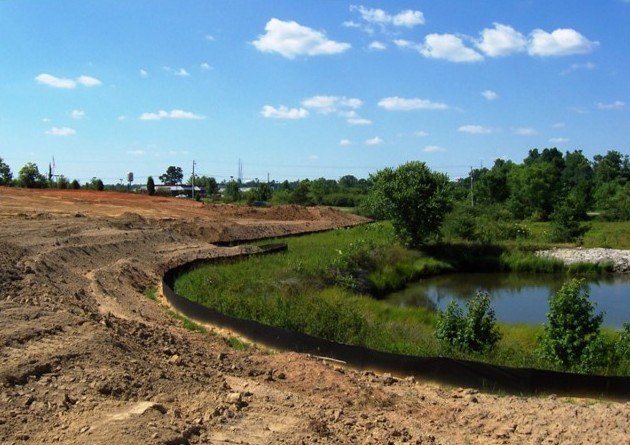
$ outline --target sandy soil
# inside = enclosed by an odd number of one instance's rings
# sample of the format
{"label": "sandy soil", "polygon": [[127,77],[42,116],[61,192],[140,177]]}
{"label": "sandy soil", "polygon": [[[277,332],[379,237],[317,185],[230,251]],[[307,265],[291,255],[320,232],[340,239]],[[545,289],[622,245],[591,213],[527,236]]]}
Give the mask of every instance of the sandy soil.
{"label": "sandy soil", "polygon": [[618,444],[630,442],[630,404],[576,398],[497,396],[463,388],[447,388],[401,376],[380,375],[366,370],[352,370],[294,353],[271,353],[253,348],[243,351],[232,350],[218,331],[205,335],[186,331],[159,302],[148,299],[143,292],[157,285],[165,269],[195,259],[239,253],[241,247],[220,247],[215,244],[357,224],[361,219],[328,209],[292,207],[254,209],[231,206],[206,206],[185,200],[86,192],[32,191],[0,188],[0,443],[135,444],[265,444],[269,443],[384,444],[540,443],[545,444],[603,443]]}

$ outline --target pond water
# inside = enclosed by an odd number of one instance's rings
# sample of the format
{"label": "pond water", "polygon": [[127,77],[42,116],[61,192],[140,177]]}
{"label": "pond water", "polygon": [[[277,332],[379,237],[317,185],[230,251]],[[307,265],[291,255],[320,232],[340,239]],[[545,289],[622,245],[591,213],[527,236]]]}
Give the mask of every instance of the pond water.
{"label": "pond water", "polygon": [[[472,296],[479,290],[489,292],[492,306],[499,322],[514,323],[541,324],[545,322],[548,309],[548,298],[559,289],[568,278],[564,275],[544,274],[463,273],[433,277],[414,284],[403,290],[389,295],[385,300],[394,305],[404,307],[424,307],[434,310],[444,310],[449,301],[455,299],[464,309],[466,300]],[[587,280],[590,291],[590,300],[596,303],[595,313],[604,312],[604,325],[621,329],[624,322],[630,322],[630,274],[619,274]]]}

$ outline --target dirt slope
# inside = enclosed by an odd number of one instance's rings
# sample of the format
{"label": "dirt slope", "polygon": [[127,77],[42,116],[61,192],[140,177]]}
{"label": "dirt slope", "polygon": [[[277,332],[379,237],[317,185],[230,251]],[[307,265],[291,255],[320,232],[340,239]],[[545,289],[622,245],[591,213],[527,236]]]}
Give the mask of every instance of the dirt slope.
{"label": "dirt slope", "polygon": [[628,443],[630,436],[630,404],[550,397],[530,398],[481,394],[469,389],[442,388],[429,382],[351,370],[295,353],[269,353],[254,349],[235,351],[217,333],[205,335],[188,332],[159,303],[144,296],[145,289],[156,286],[166,268],[197,258],[236,254],[241,247],[217,247],[216,243],[324,229],[357,223],[361,219],[328,209],[291,207],[254,209],[231,206],[205,206],[191,201],[104,193],[17,190],[0,188],[0,443],[135,444],[235,443],[252,444],[283,443],[355,443],[359,444],[416,443],[456,444],[463,443]]}

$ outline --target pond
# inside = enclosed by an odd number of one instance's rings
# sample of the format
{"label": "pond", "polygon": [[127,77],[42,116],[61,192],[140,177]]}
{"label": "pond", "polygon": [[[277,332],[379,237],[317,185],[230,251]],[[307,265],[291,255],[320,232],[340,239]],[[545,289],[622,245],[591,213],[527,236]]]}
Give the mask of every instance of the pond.
{"label": "pond", "polygon": [[[543,324],[546,320],[549,296],[556,292],[568,278],[564,275],[546,274],[459,273],[433,277],[414,284],[403,290],[389,295],[386,299],[391,304],[402,307],[424,307],[434,310],[444,310],[450,300],[454,299],[464,308],[465,301],[479,290],[489,292],[496,316],[499,321],[510,323]],[[624,322],[630,322],[630,274],[618,274],[587,280],[590,291],[590,298],[595,304],[595,313],[604,312],[604,325],[620,329]]]}

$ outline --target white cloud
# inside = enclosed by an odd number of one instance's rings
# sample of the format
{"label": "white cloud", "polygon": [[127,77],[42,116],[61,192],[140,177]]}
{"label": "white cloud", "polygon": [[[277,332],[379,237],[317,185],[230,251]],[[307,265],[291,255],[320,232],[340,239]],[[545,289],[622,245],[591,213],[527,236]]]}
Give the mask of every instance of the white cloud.
{"label": "white cloud", "polygon": [[437,145],[427,145],[423,150],[424,152],[429,153],[445,152],[447,150]]}
{"label": "white cloud", "polygon": [[417,10],[404,10],[396,14],[392,15],[381,9],[375,8],[369,8],[362,6],[350,5],[350,11],[357,11],[365,22],[374,25],[378,25],[383,28],[388,25],[392,25],[398,27],[402,27],[411,28],[425,23],[425,19],[423,13]]}
{"label": "white cloud", "polygon": [[426,35],[424,43],[419,49],[420,53],[427,58],[442,59],[457,63],[468,62],[479,62],[483,60],[483,56],[474,50],[466,46],[461,38],[452,34],[434,34]]}
{"label": "white cloud", "polygon": [[293,120],[306,118],[309,114],[308,110],[301,108],[289,108],[285,106],[281,106],[277,108],[269,105],[264,105],[261,111],[261,115],[266,118],[285,119],[289,119]]}
{"label": "white cloud", "polygon": [[76,134],[76,130],[66,127],[53,127],[45,132],[47,133],[45,134],[56,136],[66,137],[67,136],[72,136]]}
{"label": "white cloud", "polygon": [[74,109],[76,110],[72,110],[70,114],[73,119],[75,119],[79,120],[85,117],[85,112],[86,111]]}
{"label": "white cloud", "polygon": [[312,161],[318,160],[319,158],[319,156],[314,154],[310,155],[309,155],[308,159]]}
{"label": "white cloud", "polygon": [[102,85],[101,81],[93,77],[82,75],[76,79],[60,78],[46,73],[42,73],[35,77],[35,80],[39,83],[56,88],[65,89],[73,89],[80,85],[88,87],[92,87]]}
{"label": "white cloud", "polygon": [[416,131],[414,134],[415,136],[420,137],[425,137],[429,135],[429,133],[425,131]]}
{"label": "white cloud", "polygon": [[521,136],[533,136],[538,134],[538,132],[535,128],[529,127],[519,127],[514,129],[514,134]]}
{"label": "white cloud", "polygon": [[185,69],[184,68],[180,68],[180,69],[175,71],[174,74],[175,76],[186,77],[190,76],[189,72]]}
{"label": "white cloud", "polygon": [[139,73],[141,77],[146,77],[144,78],[148,77],[148,73],[145,69],[141,69],[140,68]]}
{"label": "white cloud", "polygon": [[200,64],[200,69],[204,71],[209,71],[213,69],[211,65],[206,62]]}
{"label": "white cloud", "polygon": [[587,62],[585,63],[576,63],[572,64],[567,68],[559,74],[566,75],[579,70],[592,70],[596,68],[595,64],[591,62]]}
{"label": "white cloud", "polygon": [[495,92],[491,90],[484,90],[481,94],[485,99],[489,101],[493,101],[499,98],[499,95]]}
{"label": "white cloud", "polygon": [[552,128],[563,128],[565,127],[565,123],[561,122],[557,122],[559,123],[554,123],[552,126]]}
{"label": "white cloud", "polygon": [[200,120],[205,119],[205,117],[197,114],[179,109],[174,109],[170,111],[161,110],[156,113],[146,112],[141,114],[139,118],[141,120],[149,121],[158,120],[168,119],[191,120]]}
{"label": "white cloud", "polygon": [[136,149],[138,150],[131,150],[127,151],[127,154],[134,156],[141,156],[145,155],[146,152],[145,151],[141,149]]}
{"label": "white cloud", "polygon": [[208,34],[208,35],[205,36],[205,40],[208,41],[212,42],[216,41],[216,38],[213,36]]}
{"label": "white cloud", "polygon": [[265,27],[266,33],[252,42],[259,51],[269,53],[277,53],[288,59],[293,59],[297,56],[308,56],[338,54],[348,50],[351,46],[350,44],[337,42],[329,39],[323,33],[301,25],[294,21],[283,21],[272,17],[267,23]]}
{"label": "white cloud", "polygon": [[460,126],[457,131],[460,132],[472,134],[489,134],[494,132],[494,130],[490,128],[481,126],[479,125],[463,125],[465,126]]}
{"label": "white cloud", "polygon": [[569,140],[568,138],[560,137],[557,137],[549,139],[549,142],[555,144],[559,144],[569,142]]}
{"label": "white cloud", "polygon": [[626,104],[622,101],[617,100],[611,103],[604,103],[600,102],[596,104],[596,107],[601,110],[620,110],[624,108]]}
{"label": "white cloud", "polygon": [[481,37],[476,43],[476,47],[485,54],[491,57],[495,57],[506,56],[515,53],[525,51],[527,44],[525,36],[510,26],[498,23],[494,23],[494,29],[485,28],[481,33]]}
{"label": "white cloud", "polygon": [[369,44],[368,49],[375,51],[381,51],[386,50],[387,46],[383,43],[379,41],[373,41]]}
{"label": "white cloud", "polygon": [[413,42],[403,39],[394,39],[394,44],[400,48],[414,48],[419,50],[420,49],[420,45],[416,44]]}
{"label": "white cloud", "polygon": [[378,102],[378,106],[389,111],[406,111],[419,109],[432,110],[445,110],[449,108],[446,104],[438,102],[433,102],[427,99],[411,98],[403,98],[395,96],[397,97],[387,97],[382,99]]}
{"label": "white cloud", "polygon": [[365,144],[373,146],[374,145],[379,145],[384,143],[384,140],[381,138],[377,136],[375,137],[374,137],[365,141]]}
{"label": "white cloud", "polygon": [[528,53],[533,56],[539,56],[543,57],[552,56],[562,56],[576,54],[583,54],[591,52],[599,46],[599,42],[589,40],[578,32],[568,27],[563,29],[557,29],[550,33],[540,29],[533,30],[529,38]]}
{"label": "white cloud", "polygon": [[338,112],[341,113],[348,109],[355,110],[361,107],[363,103],[360,99],[354,98],[348,98],[344,96],[329,96],[319,95],[317,96],[313,96],[302,101],[302,106],[306,108],[313,109],[319,113],[326,114]]}
{"label": "white cloud", "polygon": [[348,139],[341,139],[339,142],[339,146],[351,146],[352,144],[352,142]]}
{"label": "white cloud", "polygon": [[342,26],[349,28],[361,28],[361,25],[358,23],[351,20],[350,21],[346,21],[342,23]]}
{"label": "white cloud", "polygon": [[123,121],[127,120],[127,116],[123,115],[119,115],[121,116],[118,116],[117,120],[122,122]]}
{"label": "white cloud", "polygon": [[100,86],[102,83],[99,79],[89,76],[81,75],[76,81],[77,83],[82,85],[88,87]]}
{"label": "white cloud", "polygon": [[350,125],[357,126],[365,126],[372,125],[372,121],[368,119],[360,117],[352,117],[347,119],[347,123]]}

